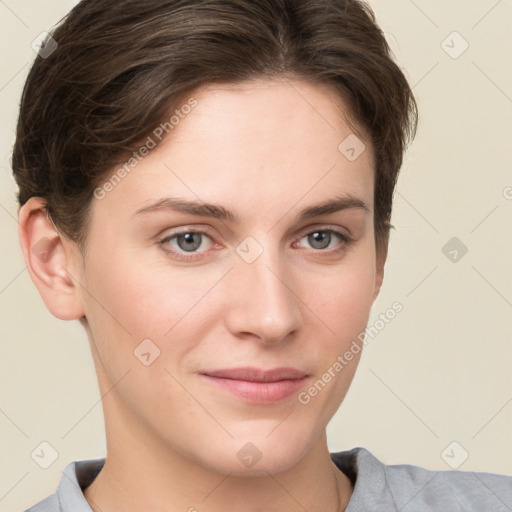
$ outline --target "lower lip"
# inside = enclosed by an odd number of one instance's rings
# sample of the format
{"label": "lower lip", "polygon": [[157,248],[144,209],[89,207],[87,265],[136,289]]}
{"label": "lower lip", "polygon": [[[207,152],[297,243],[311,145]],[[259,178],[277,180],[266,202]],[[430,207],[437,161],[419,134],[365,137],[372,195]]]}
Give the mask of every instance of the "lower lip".
{"label": "lower lip", "polygon": [[287,380],[283,380],[275,382],[257,382],[232,379],[202,375],[207,378],[210,382],[228,391],[242,399],[250,403],[257,404],[269,404],[279,402],[299,392],[307,379],[307,376],[299,379]]}

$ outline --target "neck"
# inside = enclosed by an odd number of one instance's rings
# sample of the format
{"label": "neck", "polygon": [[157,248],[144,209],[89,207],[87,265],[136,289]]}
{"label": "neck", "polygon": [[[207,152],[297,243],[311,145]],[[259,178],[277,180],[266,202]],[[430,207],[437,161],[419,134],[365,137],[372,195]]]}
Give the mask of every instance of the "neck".
{"label": "neck", "polygon": [[93,512],[111,512],[119,510],[129,510],[133,512],[144,512],[148,510],[158,510],[164,512],[218,512],[232,509],[250,512],[265,511],[312,512],[345,510],[352,492],[352,482],[333,464],[327,447],[325,433],[315,442],[311,449],[295,466],[279,473],[272,474],[267,471],[267,476],[246,477],[220,473],[169,447],[164,447],[155,434],[146,430],[134,420],[130,425],[118,425],[112,429],[107,422],[107,455],[104,467],[94,481],[83,493]]}

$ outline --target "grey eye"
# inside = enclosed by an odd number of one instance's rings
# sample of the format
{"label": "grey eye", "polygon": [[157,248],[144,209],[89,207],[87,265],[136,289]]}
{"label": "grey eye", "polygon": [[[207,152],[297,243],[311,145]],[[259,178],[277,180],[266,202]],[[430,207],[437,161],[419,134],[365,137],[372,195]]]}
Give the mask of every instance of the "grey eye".
{"label": "grey eye", "polygon": [[327,231],[317,231],[311,233],[307,235],[308,241],[314,249],[324,249],[329,246],[332,239],[332,234]]}
{"label": "grey eye", "polygon": [[186,233],[175,236],[177,244],[179,248],[187,252],[191,252],[197,250],[201,246],[203,234],[190,232],[191,233]]}

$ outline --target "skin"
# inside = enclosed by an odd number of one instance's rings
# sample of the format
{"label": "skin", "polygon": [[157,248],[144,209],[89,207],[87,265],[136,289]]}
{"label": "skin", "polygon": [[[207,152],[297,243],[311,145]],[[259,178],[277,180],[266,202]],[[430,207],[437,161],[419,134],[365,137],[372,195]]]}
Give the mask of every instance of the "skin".
{"label": "skin", "polygon": [[[51,314],[66,321],[84,317],[103,401],[108,453],[104,468],[84,493],[93,511],[191,510],[307,511],[344,510],[353,491],[349,479],[332,463],[326,443],[326,425],[340,405],[350,385],[361,354],[356,355],[308,404],[300,404],[296,394],[277,403],[260,405],[247,402],[208,383],[199,372],[247,365],[268,368],[291,366],[309,373],[302,392],[319,379],[367,326],[370,310],[382,284],[386,253],[376,251],[373,220],[374,160],[371,143],[360,135],[367,148],[355,161],[349,161],[337,147],[353,131],[340,113],[340,100],[332,90],[303,82],[265,79],[242,84],[204,87],[191,94],[199,103],[171,133],[101,200],[94,198],[86,259],[47,219],[42,198],[32,198],[19,210],[20,240],[30,274]],[[167,210],[133,216],[137,210],[167,196],[219,204],[236,212],[240,219],[234,222]],[[351,208],[297,222],[296,215],[304,208],[346,194],[362,199],[369,209]],[[187,261],[165,251],[165,247],[190,255],[176,239],[159,244],[163,238],[189,229],[208,231],[196,253],[197,261]],[[147,337],[160,349],[160,355],[147,367],[134,356],[134,349]],[[242,259],[235,249],[250,235],[264,250],[251,264]],[[333,235],[326,249],[307,234],[331,228],[354,239],[348,245]],[[244,465],[236,455],[247,442],[255,446],[262,458],[250,468]],[[47,258],[38,258],[30,249],[45,236],[52,244]]]}

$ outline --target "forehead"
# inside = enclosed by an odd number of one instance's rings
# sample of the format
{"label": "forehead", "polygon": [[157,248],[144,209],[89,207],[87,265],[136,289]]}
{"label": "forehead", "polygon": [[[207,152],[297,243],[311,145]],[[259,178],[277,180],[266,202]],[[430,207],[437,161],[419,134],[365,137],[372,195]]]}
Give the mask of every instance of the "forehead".
{"label": "forehead", "polygon": [[356,135],[347,121],[340,97],[330,88],[300,81],[267,79],[239,84],[211,84],[196,90],[182,100],[183,105],[195,105],[187,109],[174,106],[168,117],[174,119],[149,133],[155,145],[114,188],[107,196],[102,208],[122,198],[125,211],[134,211],[166,195],[198,199],[207,202],[239,203],[243,197],[245,205],[262,215],[281,206],[288,207],[307,196],[312,200],[348,193],[360,197],[372,207],[374,174],[373,147],[360,131]]}
{"label": "forehead", "polygon": [[[347,106],[333,86],[325,84],[313,84],[305,81],[280,77],[260,79],[234,84],[209,84],[199,88],[188,97],[194,97],[198,106],[180,121],[180,125],[173,128],[173,138],[178,140],[181,135],[188,136],[191,132],[185,128],[195,121],[201,123],[203,130],[209,130],[210,136],[231,134],[237,138],[257,137],[253,142],[266,143],[273,147],[286,142],[299,144],[307,146],[323,144],[337,149],[339,136],[357,135],[367,145],[367,137],[359,123],[350,122],[350,116]],[[284,150],[298,148],[293,144],[288,148],[283,146]]]}

